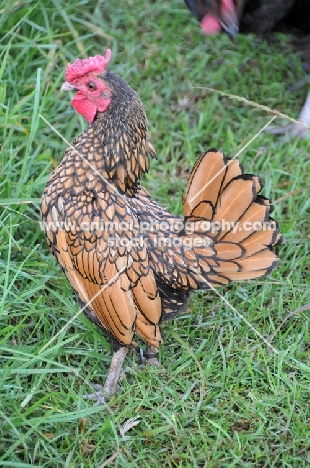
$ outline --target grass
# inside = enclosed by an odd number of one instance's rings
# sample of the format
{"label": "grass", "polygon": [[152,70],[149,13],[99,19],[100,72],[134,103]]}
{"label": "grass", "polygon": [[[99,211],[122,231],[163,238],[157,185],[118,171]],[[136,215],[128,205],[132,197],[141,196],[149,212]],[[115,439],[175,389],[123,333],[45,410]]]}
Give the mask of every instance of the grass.
{"label": "grass", "polygon": [[[265,181],[264,194],[275,201],[274,217],[279,221],[285,239],[279,251],[280,267],[268,278],[223,288],[221,293],[266,339],[275,333],[271,343],[279,353],[269,352],[266,345],[238,315],[212,292],[194,294],[191,301],[191,313],[162,326],[165,342],[160,354],[162,367],[138,370],[139,358],[132,355],[126,360],[131,369],[121,384],[122,389],[107,405],[97,408],[81,396],[90,391],[90,382],[104,382],[110,358],[109,346],[100,332],[81,316],[41,352],[42,348],[78,311],[71,288],[48,251],[39,223],[39,201],[49,175],[62,156],[66,144],[40,119],[40,113],[71,142],[86,124],[71,108],[68,96],[59,91],[66,64],[76,58],[104,52],[108,46],[113,50],[111,68],[136,89],[144,103],[158,155],[143,183],[156,200],[176,213],[181,213],[181,197],[191,167],[199,154],[209,147],[218,147],[230,155],[235,154],[272,116],[264,110],[200,88],[209,87],[248,99],[296,117],[307,93],[307,85],[294,93],[288,92],[289,87],[304,76],[300,62],[283,36],[276,36],[268,41],[252,36],[239,37],[237,48],[225,36],[205,38],[181,1],[145,2],[130,0],[117,2],[52,0],[41,2],[8,0],[1,8],[0,79],[2,149],[1,153],[0,298],[0,465],[4,467],[102,467],[108,464],[118,467],[309,467],[309,308],[309,232],[310,140],[285,143],[264,132],[239,156],[247,171],[259,174]],[[138,416],[141,421],[125,433],[123,423]],[[278,330],[285,317],[300,308],[304,308],[288,318]]]}

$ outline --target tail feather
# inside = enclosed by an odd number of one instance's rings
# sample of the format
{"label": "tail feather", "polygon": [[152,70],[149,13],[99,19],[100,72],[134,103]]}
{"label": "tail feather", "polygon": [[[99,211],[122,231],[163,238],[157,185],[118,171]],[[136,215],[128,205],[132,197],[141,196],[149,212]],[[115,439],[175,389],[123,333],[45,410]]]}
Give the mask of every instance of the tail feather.
{"label": "tail feather", "polygon": [[192,216],[200,218],[208,219],[211,220],[214,214],[214,207],[212,203],[208,201],[201,201],[196,205],[191,213]]}
{"label": "tail feather", "polygon": [[223,163],[225,164],[229,161],[229,162],[226,167],[226,173],[223,182],[223,188],[225,188],[230,181],[235,178],[243,174],[243,168],[239,161],[237,160],[228,160],[227,161],[223,154],[222,156],[223,158]]}
{"label": "tail feather", "polygon": [[247,174],[231,180],[220,195],[213,220],[215,222],[221,224],[224,219],[227,222],[224,224],[225,230],[229,231],[231,225],[239,221],[242,216],[248,209],[257,195],[254,182]]}
{"label": "tail feather", "polygon": [[274,263],[270,268],[262,270],[257,270],[249,272],[248,271],[244,271],[236,273],[230,273],[229,276],[229,281],[241,281],[262,278],[269,274],[276,266],[278,262]]}
{"label": "tail feather", "polygon": [[229,242],[235,241],[236,242],[241,242],[254,232],[255,232],[254,227],[257,225],[261,225],[269,221],[269,205],[264,204],[260,203],[259,197],[255,201],[241,217],[239,220],[238,225],[236,224],[228,231],[220,233],[220,239]]}
{"label": "tail feather", "polygon": [[214,250],[215,248],[217,258],[218,258],[222,260],[231,260],[240,258],[244,256],[245,252],[244,248],[242,245],[231,243],[233,242],[222,242],[214,245]]}
{"label": "tail feather", "polygon": [[238,275],[238,273],[230,273],[228,277],[228,275],[220,274],[213,273],[213,274],[207,276],[207,280],[208,284],[210,284],[214,287],[226,285],[230,282],[232,281],[231,276],[236,275]]}
{"label": "tail feather", "polygon": [[239,161],[226,159],[222,153],[215,150],[211,150],[200,157],[196,163],[189,178],[187,188],[183,200],[184,213],[187,221],[192,221],[195,226],[199,226],[199,220],[209,221],[210,229],[204,231],[198,227],[191,236],[207,236],[211,240],[208,247],[194,247],[192,251],[186,252],[188,263],[193,272],[198,258],[199,272],[207,282],[215,286],[226,284],[233,280],[242,280],[262,277],[274,269],[278,260],[273,248],[282,240],[277,225],[269,216],[271,209],[270,201],[258,194],[264,185],[256,175],[244,174],[243,169]]}
{"label": "tail feather", "polygon": [[240,265],[236,262],[223,261],[219,261],[216,266],[213,267],[214,270],[217,271],[224,273],[238,273],[241,269]]}
{"label": "tail feather", "polygon": [[[227,167],[223,164],[224,160],[223,153],[217,152],[208,152],[198,159],[189,177],[186,191],[183,200],[184,216],[194,216],[194,211],[198,211],[195,215],[209,219],[212,219],[215,205],[227,171]],[[201,208],[199,209],[200,204],[202,204]],[[208,154],[208,158],[204,156]]]}
{"label": "tail feather", "polygon": [[247,238],[241,243],[242,247],[246,250],[246,256],[252,255],[258,251],[262,250],[267,247],[274,245],[277,238],[277,232],[270,230],[261,230],[255,232]]}
{"label": "tail feather", "polygon": [[267,270],[269,268],[273,265],[276,259],[275,254],[268,248],[264,248],[266,249],[257,252],[238,261],[242,271],[252,272],[253,271]]}

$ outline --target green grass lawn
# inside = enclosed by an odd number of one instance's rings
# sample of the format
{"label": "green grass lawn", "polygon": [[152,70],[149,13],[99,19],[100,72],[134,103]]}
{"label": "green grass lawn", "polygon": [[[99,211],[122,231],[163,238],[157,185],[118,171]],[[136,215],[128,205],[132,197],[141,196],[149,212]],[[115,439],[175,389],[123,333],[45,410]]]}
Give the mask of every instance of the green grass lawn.
{"label": "green grass lawn", "polygon": [[[247,172],[254,172],[265,180],[264,195],[274,199],[274,216],[279,222],[285,239],[279,250],[281,262],[277,270],[266,279],[235,284],[220,291],[232,308],[211,291],[192,295],[190,313],[162,326],[165,342],[160,351],[161,367],[138,369],[139,355],[129,355],[126,362],[131,369],[121,384],[121,391],[105,406],[96,407],[81,395],[91,392],[91,383],[104,383],[111,355],[108,344],[99,331],[80,315],[42,351],[42,349],[78,311],[70,286],[49,252],[40,226],[39,201],[49,176],[67,146],[41,118],[40,113],[70,142],[85,126],[85,121],[71,108],[69,95],[59,91],[64,78],[65,65],[76,58],[101,53],[109,46],[114,53],[109,68],[126,80],[138,93],[144,103],[158,156],[143,182],[156,200],[175,213],[182,214],[181,198],[190,169],[201,151],[216,146],[232,157],[269,121],[273,114],[252,105],[203,89],[209,87],[246,98],[296,118],[309,88],[309,82],[293,94],[288,88],[304,76],[301,64],[284,36],[274,36],[267,41],[253,36],[239,37],[238,46],[231,44],[226,36],[207,38],[180,0],[145,2],[136,0],[104,1],[70,1],[52,0],[41,2],[8,0],[0,9],[1,42],[0,89],[1,110],[0,241],[0,467],[32,467],[160,467],[310,467],[309,350],[309,258],[310,140],[285,142],[264,132],[238,156]],[[123,424],[138,416],[139,423],[126,432]],[[270,351],[255,330],[272,344],[276,351]]]}

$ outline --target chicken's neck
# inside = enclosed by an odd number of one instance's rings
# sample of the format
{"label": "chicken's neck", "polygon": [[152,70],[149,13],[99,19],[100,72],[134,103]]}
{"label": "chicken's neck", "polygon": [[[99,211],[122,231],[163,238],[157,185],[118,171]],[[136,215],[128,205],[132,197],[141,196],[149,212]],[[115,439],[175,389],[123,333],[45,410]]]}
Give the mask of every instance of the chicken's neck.
{"label": "chicken's neck", "polygon": [[[149,159],[157,156],[148,131],[146,116],[141,101],[135,92],[117,76],[111,73],[105,73],[106,81],[110,80],[113,94],[111,103],[106,111],[102,113],[98,112],[94,121],[74,143],[75,147],[79,146],[86,156],[87,160],[95,169],[121,192],[130,195],[134,194],[135,190],[142,175],[149,170]],[[78,141],[81,137],[82,142]]]}

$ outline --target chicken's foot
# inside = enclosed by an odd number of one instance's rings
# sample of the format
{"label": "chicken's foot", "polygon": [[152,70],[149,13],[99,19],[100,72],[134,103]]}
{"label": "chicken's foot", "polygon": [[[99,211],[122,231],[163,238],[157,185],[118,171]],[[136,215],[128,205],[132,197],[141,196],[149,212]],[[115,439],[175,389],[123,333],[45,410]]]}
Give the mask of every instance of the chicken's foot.
{"label": "chicken's foot", "polygon": [[105,382],[104,386],[98,385],[99,384],[94,385],[95,393],[87,395],[83,395],[85,399],[91,399],[96,401],[95,406],[105,403],[106,399],[111,397],[115,393],[117,389],[119,379],[123,370],[122,367],[124,360],[128,352],[128,347],[121,347],[118,351],[114,352],[109,369],[108,375]]}
{"label": "chicken's foot", "polygon": [[288,125],[268,127],[266,131],[271,134],[284,135],[283,140],[287,141],[294,137],[301,139],[306,139],[310,134],[310,93],[309,93],[306,100],[304,105],[301,111],[298,120],[302,123],[295,123]]}
{"label": "chicken's foot", "polygon": [[147,343],[146,342],[146,347],[145,351],[141,349],[140,348],[140,353],[143,364],[147,364],[155,366],[159,366],[158,355],[158,348],[155,347]]}

